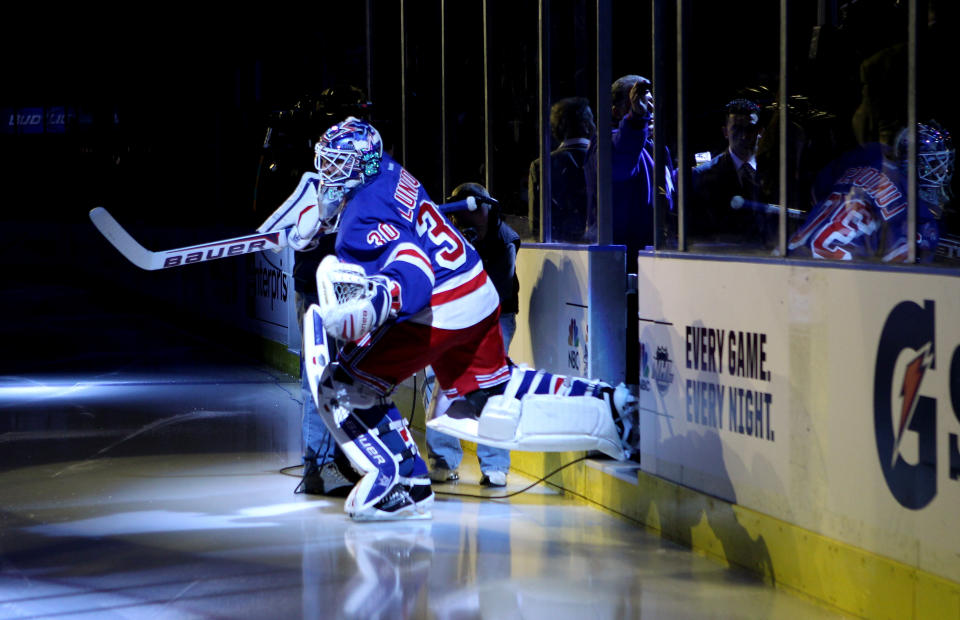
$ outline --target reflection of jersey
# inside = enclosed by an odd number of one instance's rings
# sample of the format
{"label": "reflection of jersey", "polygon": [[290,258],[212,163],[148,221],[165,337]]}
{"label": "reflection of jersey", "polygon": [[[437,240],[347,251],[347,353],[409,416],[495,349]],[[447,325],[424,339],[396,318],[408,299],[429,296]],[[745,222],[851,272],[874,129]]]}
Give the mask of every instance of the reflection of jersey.
{"label": "reflection of jersey", "polygon": [[460,329],[474,325],[495,311],[498,305],[498,294],[484,271],[478,254],[431,201],[421,183],[385,153],[382,160],[380,174],[351,194],[342,216],[336,243],[336,254],[341,260],[361,265],[368,275],[381,274],[393,280],[400,287],[392,293],[399,321],[409,321],[444,329]]}
{"label": "reflection of jersey", "polygon": [[[881,144],[871,144],[843,156],[819,175],[813,190],[813,209],[805,222],[790,240],[789,247],[800,255],[809,252],[813,257],[844,260],[878,258],[886,262],[902,262],[908,260],[906,180],[896,165],[884,159]],[[929,208],[921,202],[917,219],[917,254],[927,259],[932,257],[939,235],[938,222],[929,216]]]}

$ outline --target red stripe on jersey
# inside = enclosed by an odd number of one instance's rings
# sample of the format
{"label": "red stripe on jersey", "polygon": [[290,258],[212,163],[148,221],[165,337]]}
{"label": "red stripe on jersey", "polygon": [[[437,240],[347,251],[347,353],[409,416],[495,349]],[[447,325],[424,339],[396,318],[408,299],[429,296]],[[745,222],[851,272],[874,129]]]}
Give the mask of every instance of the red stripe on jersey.
{"label": "red stripe on jersey", "polygon": [[505,366],[495,373],[487,375],[479,375],[475,377],[479,386],[482,388],[492,387],[509,380],[511,375],[511,371],[509,366]]}
{"label": "red stripe on jersey", "polygon": [[455,300],[481,288],[487,281],[487,275],[485,271],[481,271],[474,278],[452,289],[431,295],[431,305],[435,306]]}
{"label": "red stripe on jersey", "polygon": [[390,280],[391,310],[392,310],[398,313],[402,306],[402,293],[400,285],[397,282]]}
{"label": "red stripe on jersey", "polygon": [[[424,254],[413,249],[403,249],[397,252],[397,257],[402,256],[407,256],[414,257],[418,259],[424,263],[428,271],[432,272],[433,270],[430,262]],[[396,257],[393,259],[396,260]]]}

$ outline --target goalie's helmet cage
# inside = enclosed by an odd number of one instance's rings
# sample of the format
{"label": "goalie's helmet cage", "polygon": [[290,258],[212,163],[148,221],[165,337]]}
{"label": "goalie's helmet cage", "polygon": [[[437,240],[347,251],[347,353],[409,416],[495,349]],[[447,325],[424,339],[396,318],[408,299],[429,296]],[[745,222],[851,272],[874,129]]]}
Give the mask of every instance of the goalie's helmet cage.
{"label": "goalie's helmet cage", "polygon": [[327,129],[315,146],[315,166],[320,174],[322,185],[326,187],[341,187],[348,189],[359,186],[379,174],[382,155],[382,140],[376,129],[366,122],[354,117],[349,118]]}
{"label": "goalie's helmet cage", "polygon": [[344,199],[348,191],[364,184],[379,173],[382,156],[382,140],[376,129],[366,122],[351,116],[326,130],[315,146],[315,159],[314,164],[320,175],[319,197],[322,227],[326,234],[335,233],[339,226],[339,219],[345,203]]}
{"label": "goalie's helmet cage", "polygon": [[[935,120],[928,123],[918,123],[916,128],[917,146],[917,181],[919,198],[927,203],[933,217],[939,218],[944,204],[950,200],[950,185],[954,170],[955,151],[950,133],[939,125]],[[907,169],[909,133],[905,128],[898,137],[896,145],[898,161],[903,170]]]}

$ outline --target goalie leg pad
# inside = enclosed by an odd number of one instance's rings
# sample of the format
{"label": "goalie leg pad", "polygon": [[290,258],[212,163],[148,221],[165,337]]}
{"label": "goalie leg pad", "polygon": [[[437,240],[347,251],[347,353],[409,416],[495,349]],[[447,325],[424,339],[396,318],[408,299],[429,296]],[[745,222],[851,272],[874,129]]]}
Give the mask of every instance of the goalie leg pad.
{"label": "goalie leg pad", "polygon": [[630,427],[614,404],[615,390],[606,383],[555,375],[518,366],[514,371],[503,395],[490,396],[478,419],[456,419],[444,415],[428,422],[428,426],[456,437],[510,450],[551,452],[589,450],[598,450],[618,460],[626,459],[630,455],[623,442]]}
{"label": "goalie leg pad", "polygon": [[321,317],[319,306],[312,303],[307,309],[303,318],[303,326],[302,343],[304,355],[304,369],[314,399],[319,409],[318,390],[320,381],[326,368],[330,362],[330,352],[326,334]]}
{"label": "goalie leg pad", "polygon": [[355,414],[366,426],[372,430],[391,453],[397,457],[399,475],[403,478],[410,478],[428,475],[428,469],[425,461],[421,458],[416,444],[408,428],[407,422],[394,404],[390,402],[388,406],[375,407],[364,411],[359,411]]}
{"label": "goalie leg pad", "polygon": [[342,422],[341,429],[350,439],[347,443],[341,444],[341,448],[356,468],[366,473],[350,493],[345,504],[345,510],[351,514],[371,509],[390,492],[393,487],[399,483],[399,475],[398,460],[389,448],[380,440],[379,436],[364,425],[357,416],[351,413]]}
{"label": "goalie leg pad", "polygon": [[[417,448],[399,411],[392,404],[386,409],[382,406],[355,413],[344,424],[356,422],[368,429],[367,434],[356,442],[371,458],[364,465],[372,465],[377,468],[368,472],[352,491],[345,502],[345,511],[355,520],[427,519],[431,517],[430,511],[434,498],[427,475],[427,465],[419,455]],[[379,419],[379,424],[375,427],[370,423],[375,419]],[[380,450],[371,449],[372,445]]]}
{"label": "goalie leg pad", "polygon": [[442,416],[427,423],[431,428],[469,441],[515,451],[556,452],[598,450],[618,460],[626,459],[620,433],[613,417],[609,397],[603,399],[587,396],[528,395],[519,400],[494,395],[489,399],[479,419],[458,419]]}
{"label": "goalie leg pad", "polygon": [[[416,446],[399,411],[372,388],[352,379],[336,363],[326,364],[318,383],[318,388],[315,392],[319,414],[344,453],[355,467],[365,474],[346,499],[344,510],[357,520],[429,518],[433,497],[427,476],[427,465],[420,456]],[[422,489],[422,480],[428,485]]]}

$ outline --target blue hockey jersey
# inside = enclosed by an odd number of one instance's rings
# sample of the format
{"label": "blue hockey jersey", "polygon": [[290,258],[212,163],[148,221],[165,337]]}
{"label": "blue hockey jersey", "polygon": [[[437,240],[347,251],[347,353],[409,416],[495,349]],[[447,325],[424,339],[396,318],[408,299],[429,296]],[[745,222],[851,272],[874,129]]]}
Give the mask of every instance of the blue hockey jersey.
{"label": "blue hockey jersey", "polygon": [[382,275],[394,282],[393,307],[399,321],[410,321],[443,329],[462,329],[476,324],[496,310],[499,303],[497,292],[484,270],[479,255],[430,199],[420,182],[388,155],[383,154],[379,175],[350,194],[341,218],[335,246],[336,255],[342,261],[360,265],[368,275]]}
{"label": "blue hockey jersey", "polygon": [[[908,236],[906,179],[895,164],[884,158],[882,145],[872,144],[844,155],[819,175],[813,189],[813,207],[805,222],[791,238],[788,248],[800,255],[843,260],[875,258],[887,262],[902,262],[908,259]],[[930,206],[921,200],[918,205],[917,222],[917,254],[923,261],[932,258],[939,238],[939,225]]]}

